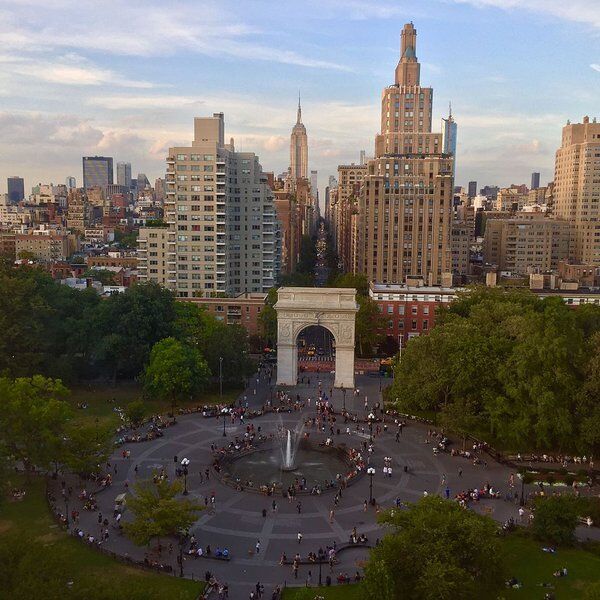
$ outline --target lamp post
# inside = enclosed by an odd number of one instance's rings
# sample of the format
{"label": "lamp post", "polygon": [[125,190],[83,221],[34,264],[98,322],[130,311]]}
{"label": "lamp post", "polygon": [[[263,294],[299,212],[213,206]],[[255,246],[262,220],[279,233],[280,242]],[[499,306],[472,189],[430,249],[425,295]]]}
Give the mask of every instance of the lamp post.
{"label": "lamp post", "polygon": [[223,357],[219,357],[219,394],[221,398],[222,396],[223,391],[222,387],[223,381],[222,371]]}
{"label": "lamp post", "polygon": [[184,457],[181,461],[184,477],[184,488],[183,495],[188,495],[187,483],[188,467],[189,463],[190,465],[190,460]]}
{"label": "lamp post", "polygon": [[324,556],[324,552],[322,548],[319,548],[318,552],[319,568],[319,586],[322,586],[322,563]]}
{"label": "lamp post", "polygon": [[187,537],[185,533],[181,532],[179,534],[179,554],[177,560],[180,569],[179,576],[179,577],[183,577],[184,576],[183,565],[183,549],[185,538]]}
{"label": "lamp post", "polygon": [[368,416],[370,435],[370,442],[372,445],[373,441],[373,422],[374,422],[376,418],[374,414],[370,413]]}
{"label": "lamp post", "polygon": [[64,499],[65,505],[65,523],[68,531],[68,529],[70,524],[69,517],[69,512],[68,497],[65,493]]}
{"label": "lamp post", "polygon": [[343,394],[343,411],[345,414],[346,410],[346,390],[343,384],[341,386],[341,390]]}
{"label": "lamp post", "polygon": [[227,408],[223,408],[221,412],[223,419],[223,437],[226,437],[226,417],[228,413],[228,409]]}
{"label": "lamp post", "polygon": [[524,472],[518,473],[518,476],[521,480],[521,487],[520,498],[519,503],[521,507],[524,506],[525,502],[524,495],[525,475],[526,471],[522,471]]}
{"label": "lamp post", "polygon": [[373,477],[375,473],[375,468],[373,467],[368,467],[367,470],[367,474],[368,474],[370,478],[369,494],[369,503],[372,504],[373,500]]}

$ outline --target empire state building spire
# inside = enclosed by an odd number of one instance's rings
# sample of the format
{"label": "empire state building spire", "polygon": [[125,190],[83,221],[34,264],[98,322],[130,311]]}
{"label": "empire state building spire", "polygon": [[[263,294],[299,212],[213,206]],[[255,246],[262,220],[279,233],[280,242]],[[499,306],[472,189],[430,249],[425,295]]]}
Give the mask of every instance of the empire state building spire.
{"label": "empire state building spire", "polygon": [[290,141],[290,173],[293,180],[308,177],[308,143],[306,129],[301,119],[301,113],[300,92],[298,98],[297,119],[296,124],[293,126]]}

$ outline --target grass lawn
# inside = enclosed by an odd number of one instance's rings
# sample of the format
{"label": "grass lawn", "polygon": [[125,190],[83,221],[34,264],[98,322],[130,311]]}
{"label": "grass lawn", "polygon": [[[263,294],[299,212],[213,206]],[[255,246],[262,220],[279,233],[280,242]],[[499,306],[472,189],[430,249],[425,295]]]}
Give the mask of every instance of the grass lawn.
{"label": "grass lawn", "polygon": [[286,588],[282,596],[282,600],[313,600],[315,596],[321,596],[327,600],[361,600],[361,594],[360,585],[333,585],[330,587],[313,587],[309,588],[303,587],[292,587]]}
{"label": "grass lawn", "polygon": [[[135,383],[122,383],[113,388],[109,385],[94,385],[74,387],[68,399],[76,411],[76,421],[84,425],[94,425],[97,418],[99,427],[111,425],[115,427],[119,425],[119,418],[113,409],[116,405],[124,409],[131,401],[142,398],[142,389],[140,385]],[[223,401],[228,403],[235,401],[242,389],[224,390],[222,399],[217,390],[208,390],[190,402],[184,402],[180,406],[191,406],[217,404]],[[153,414],[170,412],[171,407],[169,402],[149,399],[144,401],[148,416]],[[87,404],[87,409],[76,408],[81,404]]]}
{"label": "grass lawn", "polygon": [[[22,501],[4,503],[0,510],[0,552],[6,571],[0,568],[0,598],[24,599],[33,597],[49,599],[70,598],[117,599],[133,598],[194,600],[200,592],[203,584],[169,575],[157,574],[122,564],[70,537],[56,526],[48,509],[44,496],[44,480],[35,477],[26,487],[27,493]],[[22,476],[14,476],[12,484],[21,488],[25,486]],[[7,559],[11,561],[10,568],[6,563]],[[27,554],[20,554],[27,547]]]}
{"label": "grass lawn", "polygon": [[[511,535],[505,539],[505,544],[509,574],[515,577],[523,584],[523,588],[513,590],[507,589],[505,593],[506,599],[515,598],[526,600],[543,598],[545,592],[543,588],[537,585],[543,582],[552,584],[555,588],[554,592],[558,600],[580,598],[588,584],[600,581],[600,556],[581,549],[558,549],[555,554],[546,553],[542,551],[543,544],[529,538],[518,535]],[[553,577],[553,573],[563,567],[568,569],[568,576],[563,578]]]}

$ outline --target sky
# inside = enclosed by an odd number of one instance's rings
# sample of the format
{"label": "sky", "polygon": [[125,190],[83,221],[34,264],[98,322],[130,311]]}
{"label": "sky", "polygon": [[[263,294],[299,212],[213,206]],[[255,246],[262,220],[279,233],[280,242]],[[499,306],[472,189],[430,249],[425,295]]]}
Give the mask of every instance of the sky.
{"label": "sky", "polygon": [[68,174],[82,180],[81,156],[97,154],[132,163],[132,173],[145,172],[151,181],[164,174],[168,147],[191,143],[194,117],[225,112],[226,138],[234,137],[237,149],[257,152],[264,170],[282,173],[289,164],[289,133],[295,121],[298,90],[302,96],[303,119],[309,136],[309,169],[318,169],[320,193],[339,164],[358,162],[361,148],[371,156],[380,122],[381,89],[392,83],[399,54],[400,32],[405,22],[413,21],[418,31],[417,55],[422,65],[421,84],[434,87],[434,130],[439,130],[450,101],[458,127],[456,185],[476,180],[480,186],[530,182],[531,171],[540,171],[542,183],[552,180],[555,154],[567,119],[579,123],[584,115],[600,116],[600,0],[242,0],[148,0],[3,0],[0,7],[0,191],[6,191],[6,176],[23,175],[27,189],[39,182],[63,183]]}

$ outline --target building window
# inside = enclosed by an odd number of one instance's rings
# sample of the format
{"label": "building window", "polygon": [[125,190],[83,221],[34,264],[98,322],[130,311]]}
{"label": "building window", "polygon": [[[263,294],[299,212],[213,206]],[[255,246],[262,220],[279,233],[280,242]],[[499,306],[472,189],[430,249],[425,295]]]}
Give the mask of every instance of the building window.
{"label": "building window", "polygon": [[417,322],[416,320],[412,320],[411,325],[412,330],[417,330]]}

